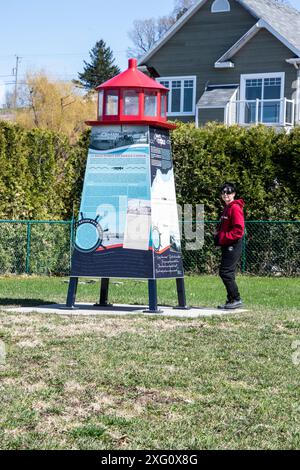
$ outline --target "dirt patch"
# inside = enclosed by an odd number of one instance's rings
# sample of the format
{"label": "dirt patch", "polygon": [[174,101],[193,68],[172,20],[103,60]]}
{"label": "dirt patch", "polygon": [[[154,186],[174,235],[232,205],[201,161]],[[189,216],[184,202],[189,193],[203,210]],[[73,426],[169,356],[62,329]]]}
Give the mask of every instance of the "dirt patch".
{"label": "dirt patch", "polygon": [[16,344],[21,348],[29,348],[34,349],[32,348],[42,347],[43,345],[43,343],[41,341],[37,340],[31,340],[27,339],[27,340],[20,341]]}
{"label": "dirt patch", "polygon": [[104,392],[103,392],[94,396],[93,401],[89,406],[90,410],[96,412],[100,412],[105,409],[105,408],[114,406],[118,406],[122,400],[118,397],[116,396],[110,395]]}
{"label": "dirt patch", "polygon": [[85,387],[84,387],[77,382],[73,381],[69,381],[65,383],[64,388],[64,392],[68,394],[71,394],[81,392],[85,390]]}
{"label": "dirt patch", "polygon": [[22,382],[22,387],[24,388],[26,392],[31,393],[35,393],[47,388],[47,384],[45,382],[41,381],[38,382],[30,384],[23,384]]}

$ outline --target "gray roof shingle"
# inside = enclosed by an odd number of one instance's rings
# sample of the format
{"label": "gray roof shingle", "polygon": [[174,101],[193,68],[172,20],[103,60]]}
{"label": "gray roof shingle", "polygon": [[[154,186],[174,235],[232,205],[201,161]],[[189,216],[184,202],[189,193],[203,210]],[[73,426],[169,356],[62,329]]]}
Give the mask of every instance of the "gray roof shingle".
{"label": "gray roof shingle", "polygon": [[213,88],[209,88],[203,93],[198,102],[196,106],[203,107],[203,108],[212,106],[217,107],[225,107],[232,97],[236,90],[238,86],[229,88],[229,87],[220,88],[222,87]]}
{"label": "gray roof shingle", "polygon": [[300,12],[287,4],[280,3],[274,0],[237,0],[243,5],[250,8],[257,17],[265,20],[272,27],[285,38],[295,47],[299,50],[299,56],[300,54]]}

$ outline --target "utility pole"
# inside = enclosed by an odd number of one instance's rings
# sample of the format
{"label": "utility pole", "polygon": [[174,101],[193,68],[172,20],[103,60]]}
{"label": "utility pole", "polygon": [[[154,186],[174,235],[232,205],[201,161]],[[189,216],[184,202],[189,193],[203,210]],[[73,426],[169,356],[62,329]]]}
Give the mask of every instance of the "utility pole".
{"label": "utility pole", "polygon": [[13,102],[13,106],[15,110],[17,106],[17,97],[18,89],[17,91],[18,83],[18,71],[19,63],[22,57],[16,56],[16,66],[14,70],[15,80],[14,95]]}

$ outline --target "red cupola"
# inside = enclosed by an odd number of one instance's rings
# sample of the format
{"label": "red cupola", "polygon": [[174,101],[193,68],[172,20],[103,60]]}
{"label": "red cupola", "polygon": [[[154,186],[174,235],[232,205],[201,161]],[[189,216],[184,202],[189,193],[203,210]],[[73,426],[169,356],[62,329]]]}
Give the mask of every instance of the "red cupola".
{"label": "red cupola", "polygon": [[129,59],[128,69],[115,77],[107,81],[96,88],[98,92],[98,112],[97,121],[87,121],[87,124],[92,126],[117,124],[121,125],[125,124],[142,125],[152,125],[163,128],[174,129],[176,126],[167,122],[166,112],[167,106],[167,94],[169,90],[137,69],[137,59]]}

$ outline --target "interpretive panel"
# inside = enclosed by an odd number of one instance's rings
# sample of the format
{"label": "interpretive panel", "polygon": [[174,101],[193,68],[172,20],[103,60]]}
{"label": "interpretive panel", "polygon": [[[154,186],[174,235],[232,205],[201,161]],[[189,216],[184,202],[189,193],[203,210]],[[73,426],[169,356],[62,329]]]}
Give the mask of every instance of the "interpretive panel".
{"label": "interpretive panel", "polygon": [[153,278],[153,264],[152,253],[149,247],[151,224],[151,206],[149,150],[149,128],[138,126],[103,126],[92,128],[91,139],[88,156],[80,209],[80,219],[78,223],[72,266],[71,276],[116,277]]}
{"label": "interpretive panel", "polygon": [[91,136],[80,209],[80,215],[77,226],[74,252],[72,262],[71,276],[82,277],[97,277],[142,278],[151,279],[183,276],[178,219],[169,132],[146,126],[127,126],[93,126]]}

